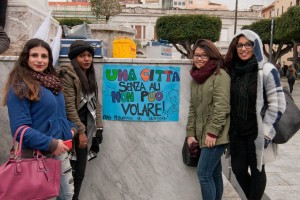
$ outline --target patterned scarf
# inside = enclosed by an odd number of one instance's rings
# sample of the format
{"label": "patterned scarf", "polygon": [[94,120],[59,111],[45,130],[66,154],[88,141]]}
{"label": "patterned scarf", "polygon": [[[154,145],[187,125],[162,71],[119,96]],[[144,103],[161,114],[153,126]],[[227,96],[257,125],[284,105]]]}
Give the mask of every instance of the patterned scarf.
{"label": "patterned scarf", "polygon": [[[89,161],[97,157],[97,153],[91,150],[91,148],[93,141],[93,136],[94,138],[97,130],[96,123],[96,101],[97,101],[95,92],[87,95],[83,95],[81,92],[81,98],[80,102],[78,106],[78,111],[80,111],[85,105],[87,109],[85,114],[84,112],[82,117],[79,116],[81,121],[83,122],[86,127],[86,133],[88,142],[87,146],[88,150],[88,158],[87,156],[88,161]],[[73,149],[71,153],[70,151],[69,158],[71,160],[77,160],[77,156],[75,150]],[[81,119],[83,117],[86,119]]]}
{"label": "patterned scarf", "polygon": [[62,87],[62,86],[61,82],[59,78],[52,74],[39,73],[32,71],[31,73],[34,79],[38,81],[45,87],[50,90],[56,95],[61,91]]}
{"label": "patterned scarf", "polygon": [[193,67],[190,72],[190,73],[192,77],[198,84],[202,84],[203,83],[215,72],[216,68],[216,61],[214,60],[209,60],[206,65],[200,69]]}

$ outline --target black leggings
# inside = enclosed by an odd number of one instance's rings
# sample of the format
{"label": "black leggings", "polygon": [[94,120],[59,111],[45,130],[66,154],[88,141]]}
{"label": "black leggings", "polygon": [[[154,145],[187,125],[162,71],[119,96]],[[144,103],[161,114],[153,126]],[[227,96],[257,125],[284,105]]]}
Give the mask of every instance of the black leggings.
{"label": "black leggings", "polygon": [[288,81],[290,92],[291,94],[293,91],[293,87],[295,83],[295,79],[289,79]]}
{"label": "black leggings", "polygon": [[71,160],[71,165],[73,170],[74,186],[74,193],[73,200],[78,200],[81,187],[85,174],[86,167],[87,163],[87,148],[82,149],[80,148],[79,147],[79,140],[78,136],[74,138],[75,142],[75,149],[77,161]]}
{"label": "black leggings", "polygon": [[[266,185],[267,180],[264,166],[263,164],[261,172],[257,168],[257,162],[256,157],[254,140],[256,139],[256,135],[251,135],[247,136],[235,136],[235,148],[234,152],[231,156],[231,161],[233,173],[234,173],[238,182],[246,196],[250,200],[260,200],[263,196]],[[247,171],[250,166],[251,174]]]}

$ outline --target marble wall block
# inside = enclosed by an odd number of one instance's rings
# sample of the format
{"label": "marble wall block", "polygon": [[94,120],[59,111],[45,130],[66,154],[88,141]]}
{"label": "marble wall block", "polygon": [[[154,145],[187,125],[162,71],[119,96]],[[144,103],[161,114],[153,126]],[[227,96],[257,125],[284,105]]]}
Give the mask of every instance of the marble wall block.
{"label": "marble wall block", "polygon": [[8,75],[10,72],[17,58],[18,57],[6,57],[4,60],[2,56],[0,56],[0,67],[1,71],[0,80],[0,99],[1,103],[0,110],[0,131],[1,129],[0,136],[1,136],[0,143],[0,164],[1,164],[7,160],[9,156],[9,152],[11,145],[12,140],[12,136],[10,130],[10,126],[8,117],[7,108],[6,106],[2,106],[3,96],[3,90],[5,86]]}
{"label": "marble wall block", "polygon": [[[17,56],[26,42],[33,37],[40,26],[49,12],[50,12],[47,0],[41,0],[37,1],[31,0],[12,0],[8,2],[6,22],[5,30],[11,40],[10,48],[2,55]],[[50,44],[52,39],[54,38],[57,31],[58,26],[58,22],[52,18],[49,30],[47,42]]]}
{"label": "marble wall block", "polygon": [[[175,122],[141,122],[119,121],[104,121],[104,140],[100,147],[100,152],[97,158],[88,162],[86,173],[79,199],[100,200],[201,200],[201,194],[195,168],[188,167],[183,164],[181,154],[181,150],[185,136],[185,127],[187,119],[189,102],[189,84],[191,79],[189,73],[191,66],[189,60],[167,60],[125,59],[110,59],[95,59],[96,63],[96,74],[99,85],[99,92],[102,91],[102,67],[104,63],[110,63],[142,66],[140,65],[157,66],[180,66],[180,90],[179,121]],[[1,129],[0,152],[0,165],[7,159],[11,137],[6,107],[0,107],[1,116],[0,121]],[[0,57],[0,67],[2,71],[0,78],[0,88],[2,90],[7,76],[14,63],[7,58]],[[68,59],[60,59],[60,65],[69,63]],[[102,103],[102,94],[100,92],[99,97]]]}
{"label": "marble wall block", "polygon": [[[179,121],[175,122],[146,122],[104,121],[104,138],[103,142],[100,146],[100,153],[98,157],[88,163],[86,175],[80,197],[84,199],[103,200],[196,200],[201,199],[200,188],[196,173],[196,169],[185,166],[182,161],[181,152],[182,147],[185,136],[185,127],[187,119],[189,102],[189,84],[191,80],[189,72],[191,66],[189,60],[164,61],[160,60],[138,59],[105,59],[96,65],[96,71],[99,82],[99,90],[102,91],[102,65],[107,62],[118,64],[134,65],[167,66],[180,66],[180,102]],[[99,98],[102,99],[102,94]]]}

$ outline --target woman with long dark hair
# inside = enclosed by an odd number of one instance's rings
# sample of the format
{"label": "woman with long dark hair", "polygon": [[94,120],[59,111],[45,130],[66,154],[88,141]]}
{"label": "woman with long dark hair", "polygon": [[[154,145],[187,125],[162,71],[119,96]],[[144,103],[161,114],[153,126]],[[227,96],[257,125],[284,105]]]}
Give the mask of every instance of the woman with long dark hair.
{"label": "woman with long dark hair", "polygon": [[23,141],[22,152],[22,157],[32,157],[35,150],[40,150],[44,156],[51,157],[62,160],[62,167],[60,192],[59,199],[70,200],[72,199],[74,187],[72,183],[73,181],[70,164],[67,151],[70,149],[64,143],[65,140],[69,140],[78,131],[74,124],[67,120],[64,97],[61,91],[62,87],[61,82],[57,76],[52,64],[53,60],[52,56],[52,52],[49,45],[42,40],[35,38],[28,41],[25,45],[18,59],[9,75],[4,92],[3,106],[7,104],[11,130],[12,135],[19,127],[25,125],[29,126],[24,135]]}
{"label": "woman with long dark hair", "polygon": [[62,81],[64,90],[63,91],[66,101],[66,108],[68,119],[78,126],[78,134],[76,134],[73,140],[73,148],[70,154],[71,164],[73,169],[74,185],[74,190],[75,188],[73,199],[78,200],[82,183],[85,173],[87,161],[96,157],[99,150],[99,145],[102,141],[102,134],[103,128],[101,114],[101,108],[98,97],[98,89],[95,72],[93,61],[94,53],[94,49],[86,42],[82,40],[77,40],[71,44],[68,56],[71,61],[71,65],[61,66],[59,69],[59,76]]}
{"label": "woman with long dark hair", "polygon": [[[274,159],[277,153],[277,145],[273,144],[272,140],[276,133],[274,127],[275,122],[279,119],[285,109],[285,100],[278,71],[273,64],[267,62],[263,54],[263,45],[259,36],[254,32],[250,30],[242,30],[234,36],[231,42],[225,58],[225,64],[230,71],[231,81],[231,106],[230,145],[231,161],[232,169],[240,186],[249,200],[259,200],[262,198],[266,185],[265,163]],[[264,117],[262,117],[261,112],[264,104],[269,104]]]}
{"label": "woman with long dark hair", "polygon": [[230,78],[224,67],[223,58],[216,46],[211,41],[202,39],[196,42],[193,49],[193,66],[190,72],[192,79],[190,86],[190,103],[188,119],[186,127],[186,132],[187,142],[190,147],[192,143],[197,143],[201,149],[201,153],[197,167],[197,173],[201,188],[203,200],[221,200],[223,192],[223,184],[221,158],[229,142],[228,133],[230,121]]}

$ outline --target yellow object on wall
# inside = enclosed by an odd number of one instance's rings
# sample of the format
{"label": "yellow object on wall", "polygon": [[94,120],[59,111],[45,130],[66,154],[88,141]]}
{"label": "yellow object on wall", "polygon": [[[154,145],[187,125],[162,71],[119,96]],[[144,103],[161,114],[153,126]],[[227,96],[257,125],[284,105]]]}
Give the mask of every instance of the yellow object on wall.
{"label": "yellow object on wall", "polygon": [[113,58],[136,58],[136,45],[134,41],[130,38],[128,37],[118,37],[114,40],[113,41]]}

